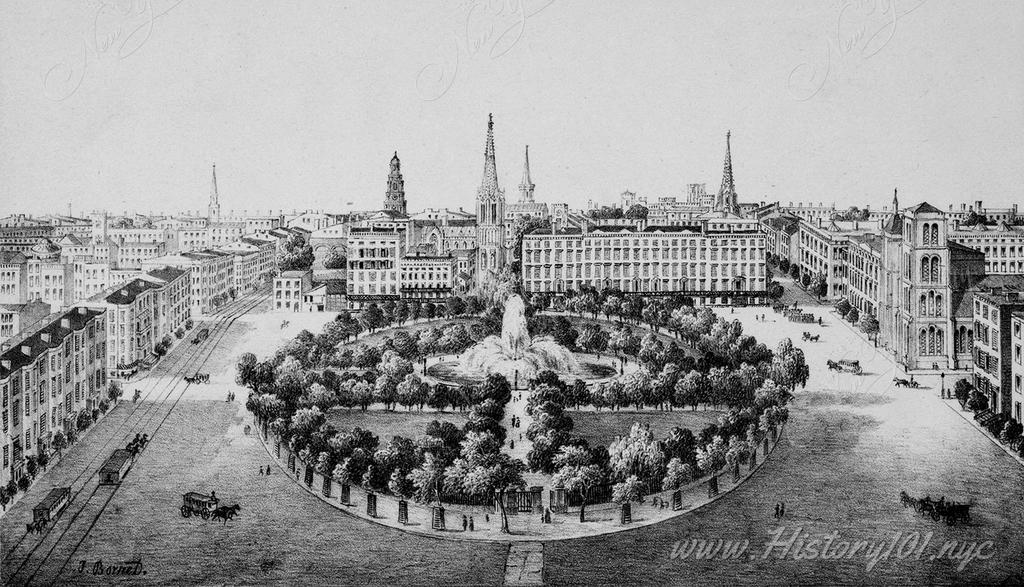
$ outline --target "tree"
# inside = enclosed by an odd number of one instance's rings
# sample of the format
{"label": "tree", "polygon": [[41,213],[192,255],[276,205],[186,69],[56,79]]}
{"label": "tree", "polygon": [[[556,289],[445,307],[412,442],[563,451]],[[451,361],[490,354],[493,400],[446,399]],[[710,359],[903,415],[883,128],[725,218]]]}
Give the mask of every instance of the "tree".
{"label": "tree", "polygon": [[581,501],[579,519],[581,523],[585,521],[585,509],[590,489],[602,483],[606,477],[605,472],[601,467],[593,462],[592,454],[586,447],[574,446],[562,446],[557,454],[552,460],[557,470],[552,479],[552,485],[579,494]]}
{"label": "tree", "polygon": [[647,219],[649,211],[648,208],[640,204],[633,204],[625,213],[625,217],[629,219]]}
{"label": "tree", "polygon": [[784,289],[782,285],[774,280],[770,280],[767,285],[766,290],[769,297],[775,300],[781,299],[784,293]]}
{"label": "tree", "polygon": [[107,396],[112,402],[116,403],[123,393],[120,383],[117,381],[109,381],[107,391]]}
{"label": "tree", "polygon": [[859,319],[860,315],[859,311],[856,307],[852,307],[845,317],[847,321],[848,321],[852,324],[856,324]]}
{"label": "tree", "polygon": [[859,325],[862,331],[870,337],[878,334],[880,327],[878,320],[871,314],[864,314],[859,321]]}
{"label": "tree", "polygon": [[347,263],[347,257],[335,247],[332,247],[325,259],[323,264],[325,269],[346,269]]}
{"label": "tree", "polygon": [[281,272],[294,270],[303,271],[309,270],[313,263],[314,259],[314,254],[312,248],[302,235],[292,234],[285,242],[281,251],[278,256],[278,267]]}
{"label": "tree", "polygon": [[455,480],[464,491],[472,495],[485,496],[490,495],[496,500],[501,514],[501,533],[509,533],[508,518],[505,506],[505,496],[508,491],[526,486],[523,477],[525,465],[520,461],[500,452],[501,444],[489,433],[480,433],[470,432],[463,441],[460,456],[446,471],[445,475],[448,480]]}
{"label": "tree", "polygon": [[845,317],[849,312],[853,308],[849,301],[845,297],[835,304],[835,309],[841,317]]}
{"label": "tree", "polygon": [[623,481],[618,483],[613,486],[613,502],[620,504],[625,504],[634,501],[638,501],[643,498],[642,484],[636,475],[631,475]]}
{"label": "tree", "polygon": [[828,286],[827,281],[824,275],[818,272],[811,280],[809,290],[811,294],[816,296],[819,300],[828,293]]}
{"label": "tree", "polygon": [[385,325],[385,317],[379,305],[372,303],[364,309],[360,315],[359,320],[363,327],[371,333],[375,330]]}
{"label": "tree", "polygon": [[972,383],[967,379],[959,379],[954,386],[954,396],[959,400],[962,405],[967,402],[974,387]]}
{"label": "tree", "polygon": [[698,448],[696,452],[696,458],[699,469],[705,474],[713,474],[722,468],[726,463],[726,455],[728,448],[722,436],[718,435],[702,448]]}
{"label": "tree", "polygon": [[616,478],[623,479],[630,475],[649,477],[658,474],[664,464],[664,455],[660,447],[650,430],[649,425],[643,425],[637,422],[632,425],[628,435],[612,443],[609,449],[610,457],[610,466]]}
{"label": "tree", "polygon": [[667,467],[666,474],[663,480],[662,487],[664,491],[676,491],[693,481],[695,473],[693,466],[689,463],[685,463],[678,457],[670,460]]}
{"label": "tree", "polygon": [[411,406],[420,405],[426,401],[427,395],[426,383],[425,385],[415,373],[408,373],[402,381],[397,385],[397,394],[399,403],[411,410]]}
{"label": "tree", "polygon": [[61,454],[62,450],[67,447],[67,439],[62,431],[58,430],[53,437],[51,444],[54,450]]}

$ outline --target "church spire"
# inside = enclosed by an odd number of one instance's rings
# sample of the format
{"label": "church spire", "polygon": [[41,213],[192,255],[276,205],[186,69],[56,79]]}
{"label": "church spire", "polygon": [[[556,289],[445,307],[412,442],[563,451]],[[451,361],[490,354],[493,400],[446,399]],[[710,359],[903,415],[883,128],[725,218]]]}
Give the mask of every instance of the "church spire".
{"label": "church spire", "polygon": [[726,140],[726,149],[723,167],[723,173],[721,186],[718,195],[716,206],[718,210],[734,213],[738,213],[738,205],[734,182],[731,159],[731,147],[730,143],[731,135],[731,131],[727,131]]}
{"label": "church spire", "polygon": [[896,213],[898,212],[899,208],[897,194],[898,196],[898,188],[894,188],[893,207],[893,212]]}
{"label": "church spire", "polygon": [[520,192],[520,202],[534,202],[534,193],[535,184],[532,183],[530,173],[528,144],[525,149],[523,175],[521,183],[519,186]]}
{"label": "church spire", "polygon": [[208,207],[208,215],[210,220],[214,220],[219,219],[220,215],[219,195],[218,194],[216,174],[216,167],[214,162],[212,169],[211,189]]}
{"label": "church spire", "polygon": [[485,190],[497,189],[497,180],[494,143],[493,128],[493,115],[489,114],[488,126],[485,150],[485,163],[482,186]]}

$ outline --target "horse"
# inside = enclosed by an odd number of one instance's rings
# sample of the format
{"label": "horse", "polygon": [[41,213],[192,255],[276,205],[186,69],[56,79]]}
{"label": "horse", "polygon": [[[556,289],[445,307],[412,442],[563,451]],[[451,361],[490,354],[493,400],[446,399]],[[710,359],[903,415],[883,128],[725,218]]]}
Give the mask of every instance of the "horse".
{"label": "horse", "polygon": [[893,380],[894,386],[898,388],[901,387],[909,387],[910,385],[909,380],[901,378],[894,378]]}
{"label": "horse", "polygon": [[133,399],[133,403],[135,403],[139,400],[141,396],[141,393],[137,388],[134,393]]}
{"label": "horse", "polygon": [[827,360],[827,366],[830,371],[842,371],[842,367],[836,362],[831,360]]}
{"label": "horse", "polygon": [[224,520],[224,524],[226,525],[227,521],[231,520],[241,509],[240,505],[237,503],[231,506],[220,506],[215,509],[212,514],[212,520],[215,520],[219,518]]}
{"label": "horse", "polygon": [[900,491],[900,500],[904,508],[913,506],[916,512],[918,508],[918,500],[909,496],[905,491]]}
{"label": "horse", "polygon": [[47,520],[42,519],[26,524],[26,534],[35,533],[42,533],[47,525]]}

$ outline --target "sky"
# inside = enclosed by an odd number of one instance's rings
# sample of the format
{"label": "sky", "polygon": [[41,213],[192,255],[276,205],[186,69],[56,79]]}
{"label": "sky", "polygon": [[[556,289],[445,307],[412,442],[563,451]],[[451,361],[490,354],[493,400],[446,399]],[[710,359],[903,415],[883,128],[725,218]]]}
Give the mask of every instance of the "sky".
{"label": "sky", "polygon": [[86,212],[97,209],[164,212],[205,209],[215,162],[222,210],[314,209],[341,212],[381,207],[391,153],[399,152],[410,209],[471,207],[481,178],[487,115],[494,113],[498,176],[509,200],[517,199],[526,144],[539,202],[612,203],[627,189],[649,197],[683,195],[688,183],[706,183],[710,193],[720,185],[726,131],[731,129],[734,176],[740,201],[833,202],[840,206],[888,205],[897,187],[903,206],[926,200],[941,207],[979,199],[992,206],[1024,202],[1024,2],[992,0],[973,2],[898,0],[687,1],[523,0],[415,2],[127,0],[5,1],[0,20],[0,213]]}

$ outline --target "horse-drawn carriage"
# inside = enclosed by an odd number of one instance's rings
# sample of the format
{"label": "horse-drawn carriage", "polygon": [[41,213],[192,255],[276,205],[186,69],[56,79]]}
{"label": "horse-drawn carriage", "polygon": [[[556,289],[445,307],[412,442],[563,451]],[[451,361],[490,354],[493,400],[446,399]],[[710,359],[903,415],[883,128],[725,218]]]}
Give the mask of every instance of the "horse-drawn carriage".
{"label": "horse-drawn carriage", "polygon": [[209,374],[197,372],[192,376],[185,376],[184,379],[188,384],[209,383]]}
{"label": "horse-drawn carriage", "polygon": [[929,495],[919,499],[910,496],[904,491],[900,491],[900,501],[905,508],[912,507],[920,514],[930,516],[935,522],[943,518],[948,525],[953,525],[958,522],[965,522],[970,523],[971,519],[970,510],[973,504],[973,498],[969,503],[946,502],[944,496],[937,500],[932,500]]}
{"label": "horse-drawn carriage", "polygon": [[820,338],[820,334],[818,335],[811,335],[811,333],[804,331],[802,334],[802,340],[805,341],[817,342]]}
{"label": "horse-drawn carriage", "polygon": [[863,372],[862,368],[857,360],[852,360],[842,359],[838,361],[827,360],[827,364],[829,371],[846,372],[859,375]]}
{"label": "horse-drawn carriage", "polygon": [[895,387],[901,387],[918,388],[920,387],[920,383],[911,379],[911,380],[900,378],[894,378],[893,381]]}
{"label": "horse-drawn carriage", "polygon": [[215,510],[219,501],[214,495],[206,495],[195,492],[190,492],[183,495],[183,504],[180,509],[181,515],[186,518],[195,515],[208,520]]}

